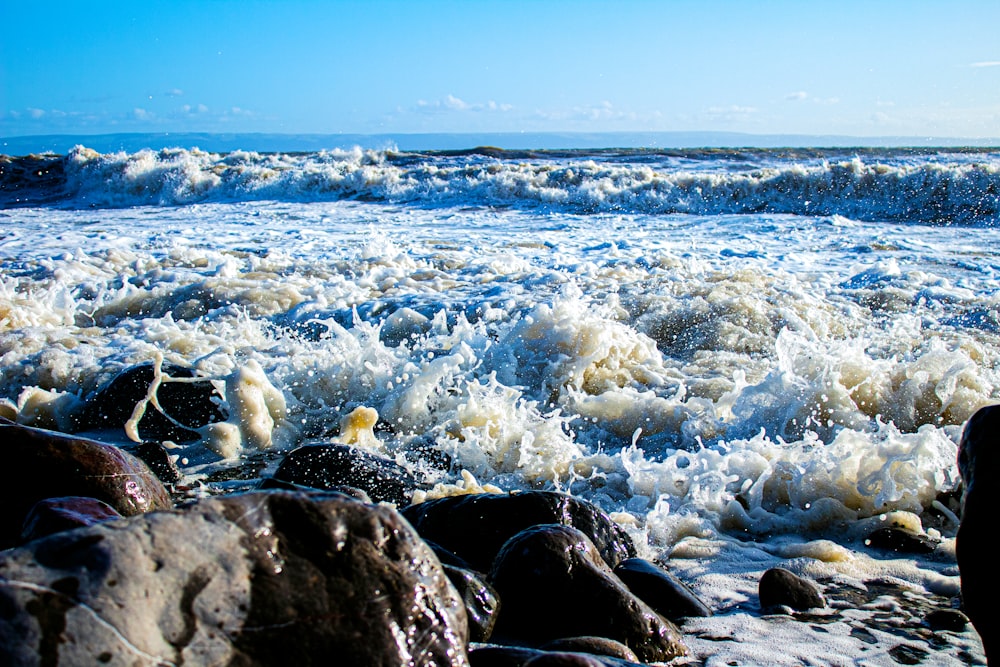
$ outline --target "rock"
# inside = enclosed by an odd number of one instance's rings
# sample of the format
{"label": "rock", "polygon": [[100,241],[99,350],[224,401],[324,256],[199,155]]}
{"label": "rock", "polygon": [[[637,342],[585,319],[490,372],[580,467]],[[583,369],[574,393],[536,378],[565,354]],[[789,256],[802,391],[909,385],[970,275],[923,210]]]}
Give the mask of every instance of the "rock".
{"label": "rock", "polygon": [[930,612],[925,616],[924,620],[929,627],[933,630],[938,631],[942,630],[956,632],[963,632],[966,628],[969,622],[969,618],[963,613],[956,609],[938,609]]}
{"label": "rock", "polygon": [[373,502],[366,492],[355,487],[343,485],[334,485],[327,489],[322,489],[293,483],[269,477],[264,477],[258,485],[258,490],[278,490],[295,491],[307,493],[340,493],[345,495],[367,503]]}
{"label": "rock", "polygon": [[582,653],[594,655],[611,657],[635,663],[640,661],[633,651],[620,642],[607,638],[590,636],[592,637],[576,637],[560,639],[544,644],[541,648],[546,651]]}
{"label": "rock", "polygon": [[458,568],[474,571],[472,567],[469,563],[452,552],[442,547],[433,541],[425,539],[425,543],[432,549],[443,565],[449,565]]}
{"label": "rock", "polygon": [[996,640],[1000,632],[1000,621],[996,612],[996,602],[1000,597],[1000,578],[996,566],[996,518],[1000,505],[995,489],[1000,479],[1000,404],[982,408],[971,417],[965,428],[959,447],[958,464],[965,487],[960,525],[956,539],[956,553],[960,573],[963,608],[981,637],[988,662],[1000,661],[1000,643]]}
{"label": "rock", "polygon": [[524,667],[623,667],[637,665],[635,661],[626,661],[614,657],[574,652],[544,652],[540,655],[532,658],[524,663]]}
{"label": "rock", "polygon": [[469,659],[472,667],[521,667],[532,658],[542,655],[544,652],[538,649],[515,646],[482,645],[470,648]]}
{"label": "rock", "polygon": [[456,589],[465,605],[469,624],[469,632],[470,640],[476,642],[486,641],[491,635],[500,606],[500,600],[495,590],[482,576],[470,570],[446,564],[442,564],[444,571]]}
{"label": "rock", "polygon": [[126,451],[141,459],[164,484],[176,484],[183,478],[175,461],[176,456],[172,457],[159,442],[148,441],[126,447]]}
{"label": "rock", "polygon": [[534,525],[555,523],[575,527],[587,535],[610,567],[616,567],[622,560],[636,555],[635,548],[627,533],[594,504],[562,493],[547,491],[532,491],[510,494],[473,494],[436,499],[405,508],[403,513],[425,539],[432,540],[469,562],[475,570],[486,572],[491,568],[494,558],[506,541],[521,531]]}
{"label": "rock", "polygon": [[343,496],[277,492],[252,493],[210,498],[176,510],[150,513],[127,520],[60,533],[0,555],[0,664],[129,665],[304,665],[308,664],[466,666],[467,629],[464,606],[431,552],[403,518],[389,507],[365,504]]}
{"label": "rock", "polygon": [[762,610],[784,605],[798,611],[827,606],[825,600],[815,584],[783,568],[773,568],[768,570],[761,576],[758,589],[760,603]]}
{"label": "rock", "polygon": [[668,661],[687,652],[681,641],[679,630],[631,593],[614,575],[586,534],[574,527],[556,524],[534,526],[521,532],[505,543],[495,561],[489,577],[500,596],[502,605],[493,633],[501,642],[535,645],[562,638],[584,636],[606,637],[625,644],[643,661]]}
{"label": "rock", "polygon": [[875,530],[865,539],[865,544],[870,547],[899,553],[920,554],[929,554],[936,550],[938,543],[927,536],[920,535],[897,527],[888,527]]}
{"label": "rock", "polygon": [[86,497],[73,496],[68,497],[44,499],[35,504],[29,512],[23,526],[20,538],[22,543],[67,530],[94,525],[108,521],[122,518],[122,516],[109,505],[97,499]]}
{"label": "rock", "polygon": [[561,651],[556,652],[524,647],[488,645],[481,645],[471,648],[469,655],[472,667],[526,667],[530,665],[555,667],[559,666],[572,667],[638,667],[636,662],[603,655]]}
{"label": "rock", "polygon": [[416,480],[407,470],[390,459],[350,445],[321,443],[304,445],[293,450],[286,455],[273,475],[274,479],[320,489],[332,489],[343,486],[355,487],[364,491],[375,502],[389,502],[401,506],[407,504],[418,484]]}
{"label": "rock", "polygon": [[4,461],[0,471],[0,507],[4,508],[0,516],[0,548],[6,548],[15,544],[19,539],[26,515],[37,502],[46,498],[70,496],[85,496],[105,502],[125,517],[157,509],[168,509],[172,503],[163,485],[142,461],[117,447],[91,440],[15,424],[0,418],[0,458]]}
{"label": "rock", "polygon": [[[221,404],[222,397],[209,379],[198,379],[193,370],[172,364],[162,364],[159,386],[154,394],[162,412],[150,401],[138,422],[138,434],[141,439],[191,441],[202,437],[194,430],[211,423],[226,421],[228,415]],[[139,403],[146,399],[151,385],[157,378],[156,367],[153,363],[145,363],[127,368],[89,398],[81,412],[76,416],[77,430],[100,429],[123,429]]]}
{"label": "rock", "polygon": [[688,617],[707,617],[712,615],[711,611],[687,586],[668,571],[649,561],[639,558],[631,558],[624,561],[613,571],[629,589],[659,614],[670,620],[675,622]]}

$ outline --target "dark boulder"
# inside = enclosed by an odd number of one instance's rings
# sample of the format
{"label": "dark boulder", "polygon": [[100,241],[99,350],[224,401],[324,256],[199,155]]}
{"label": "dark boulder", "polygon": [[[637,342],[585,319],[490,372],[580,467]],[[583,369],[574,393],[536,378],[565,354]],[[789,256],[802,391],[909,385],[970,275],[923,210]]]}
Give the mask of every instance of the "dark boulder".
{"label": "dark boulder", "polygon": [[131,665],[305,665],[309,664],[467,666],[465,608],[432,553],[402,517],[390,508],[362,503],[344,496],[277,492],[256,492],[206,499],[186,507],[56,534],[0,555],[0,664]]}
{"label": "dark boulder", "polygon": [[472,667],[527,667],[527,665],[557,667],[641,667],[637,661],[606,655],[581,652],[559,651],[550,651],[533,648],[515,646],[479,645],[470,650],[469,656]]}
{"label": "dark boulder", "polygon": [[631,558],[624,561],[614,569],[616,576],[637,596],[662,616],[676,622],[688,617],[707,617],[712,615],[711,610],[679,579],[663,568],[647,560],[639,558]]}
{"label": "dark boulder", "polygon": [[924,621],[932,630],[941,631],[963,632],[966,628],[969,622],[969,618],[964,613],[957,609],[937,609],[930,612],[924,617]]}
{"label": "dark boulder", "polygon": [[532,527],[517,534],[504,544],[489,576],[500,597],[502,605],[493,634],[502,643],[536,645],[562,638],[585,636],[607,637],[625,644],[643,661],[668,661],[686,653],[679,630],[631,593],[612,572],[588,537],[578,529],[566,525],[551,524]]}
{"label": "dark boulder", "polygon": [[425,539],[432,540],[469,562],[473,568],[485,572],[489,570],[497,553],[506,541],[524,529],[541,524],[560,524],[577,528],[587,535],[610,567],[616,567],[622,560],[637,555],[628,534],[593,503],[561,493],[548,491],[532,491],[509,494],[474,494],[441,498],[408,507],[402,512]]}
{"label": "dark boulder", "polygon": [[981,637],[988,662],[1000,661],[999,623],[995,605],[1000,597],[1000,576],[996,564],[996,517],[1000,508],[1000,500],[995,490],[1000,480],[1000,404],[982,408],[971,417],[965,428],[959,447],[958,463],[965,489],[963,498],[961,522],[956,539],[956,553],[960,573],[963,608]]}
{"label": "dark boulder", "polygon": [[[158,386],[154,394],[159,408],[151,402],[147,404],[138,425],[138,436],[144,440],[170,440],[182,442],[196,440],[201,437],[195,430],[205,425],[226,420],[228,415],[221,402],[222,398],[210,380],[199,378],[192,369],[166,363],[161,366]],[[154,364],[144,363],[125,369],[88,399],[76,418],[77,430],[104,429],[123,429],[139,403],[148,398],[150,387],[158,378]]]}
{"label": "dark boulder", "polygon": [[163,485],[142,461],[119,448],[96,441],[25,426],[0,418],[0,457],[3,461],[0,473],[0,548],[10,547],[19,540],[24,521],[31,508],[42,499],[69,496],[86,496],[105,502],[121,515],[129,516],[157,509],[169,508],[172,503]]}
{"label": "dark boulder", "polygon": [[826,602],[816,585],[810,581],[782,568],[773,568],[766,571],[761,577],[758,587],[758,593],[761,608],[766,610],[771,608],[785,606],[797,611],[802,611],[813,608],[821,608],[826,606]]}
{"label": "dark boulder", "polygon": [[559,639],[545,644],[539,648],[547,651],[580,653],[617,658],[618,659],[638,663],[639,659],[632,650],[620,642],[607,638],[591,636],[587,637],[575,637]]}
{"label": "dark boulder", "polygon": [[26,542],[67,530],[94,525],[123,517],[109,505],[95,498],[72,496],[73,497],[50,498],[44,499],[35,504],[29,512],[22,528],[21,542]]}
{"label": "dark boulder", "polygon": [[469,624],[470,641],[477,642],[486,641],[491,635],[500,606],[500,601],[494,588],[478,573],[465,569],[446,564],[441,565],[449,579],[455,587],[465,606]]}
{"label": "dark boulder", "polygon": [[277,480],[319,489],[333,489],[348,486],[363,490],[375,502],[389,502],[401,506],[408,503],[418,485],[417,480],[404,468],[391,459],[354,446],[341,444],[320,443],[304,445],[293,450],[286,455],[272,477]]}
{"label": "dark boulder", "polygon": [[929,554],[936,550],[939,543],[926,536],[896,527],[886,527],[875,530],[866,537],[865,544],[869,547],[898,553],[917,554]]}

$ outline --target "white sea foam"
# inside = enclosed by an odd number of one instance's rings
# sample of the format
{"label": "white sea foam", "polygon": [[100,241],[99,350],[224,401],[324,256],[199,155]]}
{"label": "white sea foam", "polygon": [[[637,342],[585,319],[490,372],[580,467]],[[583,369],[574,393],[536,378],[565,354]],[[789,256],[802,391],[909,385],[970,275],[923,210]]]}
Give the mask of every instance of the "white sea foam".
{"label": "white sea foam", "polygon": [[[80,200],[131,208],[19,208],[0,211],[0,409],[25,423],[63,427],[80,402],[127,365],[156,359],[190,366],[216,382],[231,419],[206,430],[201,441],[175,449],[189,478],[309,439],[365,439],[364,445],[398,457],[419,445],[451,456],[450,470],[427,470],[429,495],[530,488],[565,489],[598,502],[641,540],[643,554],[671,558],[723,617],[689,623],[702,656],[718,649],[704,635],[728,632],[725,656],[761,665],[822,661],[822,650],[789,658],[768,652],[753,619],[741,611],[761,570],[778,563],[860,586],[880,576],[906,582],[929,596],[954,594],[953,522],[932,507],[957,485],[956,444],[962,425],[979,406],[1000,401],[1000,272],[998,227],[877,223],[847,217],[775,214],[651,215],[667,192],[715,187],[693,210],[704,211],[725,188],[774,201],[755,190],[798,179],[836,199],[835,183],[907,189],[908,179],[995,179],[994,164],[773,165],[765,172],[671,173],[669,187],[650,165],[542,162],[394,164],[386,154],[360,152],[303,155],[209,154],[187,151],[101,156],[78,150],[73,155]],[[944,538],[937,552],[924,560],[890,562],[863,554],[863,539],[873,528],[892,523]],[[862,644],[845,624],[820,646],[851,656]],[[337,188],[380,201],[312,201]],[[519,198],[563,207],[490,209]],[[351,415],[378,415],[378,429],[362,424],[350,435]],[[953,641],[939,664],[954,664],[962,639]],[[628,199],[626,212],[580,213],[579,208],[602,210]],[[436,205],[402,205],[425,195]],[[781,626],[801,642],[804,630]]]}

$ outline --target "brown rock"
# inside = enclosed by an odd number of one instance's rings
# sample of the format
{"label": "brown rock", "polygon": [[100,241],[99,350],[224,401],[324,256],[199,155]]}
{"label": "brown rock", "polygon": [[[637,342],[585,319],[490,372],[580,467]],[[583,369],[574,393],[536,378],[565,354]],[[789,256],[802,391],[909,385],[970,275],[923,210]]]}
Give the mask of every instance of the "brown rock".
{"label": "brown rock", "polygon": [[679,630],[631,593],[611,571],[587,536],[578,529],[564,525],[551,524],[532,527],[516,535],[505,544],[496,559],[490,578],[499,593],[502,605],[493,634],[502,642],[535,645],[562,638],[585,636],[605,637],[623,643],[644,661],[668,661],[686,653]]}
{"label": "brown rock", "polygon": [[124,517],[170,507],[172,503],[163,485],[141,460],[114,446],[86,439],[20,425],[0,418],[0,457],[4,462],[0,470],[0,507],[4,508],[0,516],[0,548],[10,547],[18,541],[26,515],[37,502],[46,498],[70,496],[86,496],[105,502]]}
{"label": "brown rock", "polygon": [[425,539],[433,541],[464,559],[475,569],[485,572],[491,568],[495,556],[506,541],[521,531],[535,525],[555,523],[575,527],[587,535],[609,566],[614,567],[626,558],[637,555],[630,537],[598,507],[590,502],[561,493],[546,491],[534,491],[509,494],[474,494],[441,498],[405,508],[403,513]]}
{"label": "brown rock", "polygon": [[26,518],[21,535],[21,541],[26,542],[66,530],[94,525],[108,521],[122,518],[123,517],[108,504],[93,498],[74,496],[68,497],[44,499],[35,504]]}
{"label": "brown rock", "polygon": [[763,574],[759,582],[758,592],[760,604],[763,609],[781,606],[786,606],[798,611],[802,611],[812,608],[819,608],[827,606],[825,600],[814,583],[782,568],[772,568]]}

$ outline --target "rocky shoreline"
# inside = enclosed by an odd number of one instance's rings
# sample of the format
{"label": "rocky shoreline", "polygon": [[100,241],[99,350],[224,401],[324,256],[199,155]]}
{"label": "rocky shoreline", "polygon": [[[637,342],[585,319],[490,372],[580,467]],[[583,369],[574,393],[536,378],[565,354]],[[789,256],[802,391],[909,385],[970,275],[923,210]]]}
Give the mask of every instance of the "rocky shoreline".
{"label": "rocky shoreline", "polygon": [[[477,493],[409,503],[420,483],[394,461],[350,444],[327,442],[302,446],[287,453],[273,476],[261,480],[257,490],[185,501],[168,493],[179,476],[157,440],[185,435],[226,416],[195,404],[206,400],[196,382],[175,385],[193,392],[159,400],[187,420],[138,421],[145,444],[132,454],[117,446],[0,419],[0,443],[7,460],[1,491],[5,507],[0,530],[0,663],[14,665],[472,665],[476,667],[570,665],[701,664],[686,645],[680,627],[686,620],[709,617],[713,612],[663,564],[640,559],[629,534],[593,503],[559,492]],[[775,567],[759,579],[760,610],[822,625],[831,616],[813,613],[829,607],[820,585]],[[148,379],[122,384],[126,397],[99,394],[76,422],[84,427],[129,417],[113,407],[148,391]],[[966,630],[967,618],[958,610],[927,607],[919,617],[917,637],[933,646],[935,632]],[[872,537],[895,551],[927,548],[918,538],[891,533]],[[899,664],[920,664],[928,653],[912,648],[891,656]],[[821,587],[837,598],[850,597],[829,581]]]}

